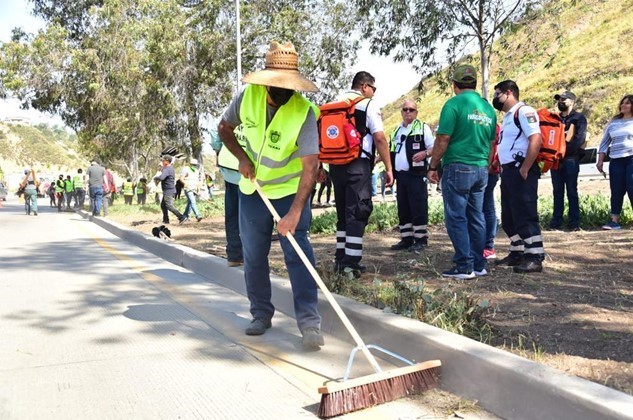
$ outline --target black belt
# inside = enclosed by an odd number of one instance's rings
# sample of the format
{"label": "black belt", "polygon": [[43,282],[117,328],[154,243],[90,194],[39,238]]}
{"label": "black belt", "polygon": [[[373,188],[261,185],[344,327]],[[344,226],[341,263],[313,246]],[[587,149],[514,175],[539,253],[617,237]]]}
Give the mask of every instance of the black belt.
{"label": "black belt", "polygon": [[505,164],[503,164],[500,166],[504,169],[508,169],[514,167],[520,167],[521,164],[519,162],[515,161]]}

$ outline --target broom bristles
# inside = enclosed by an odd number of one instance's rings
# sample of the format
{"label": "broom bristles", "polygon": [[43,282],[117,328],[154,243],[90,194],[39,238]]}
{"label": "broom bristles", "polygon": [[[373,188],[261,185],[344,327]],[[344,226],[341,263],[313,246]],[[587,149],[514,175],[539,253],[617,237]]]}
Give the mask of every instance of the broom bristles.
{"label": "broom bristles", "polygon": [[321,418],[328,418],[374,406],[406,396],[416,394],[434,388],[438,383],[441,363],[438,359],[420,364],[376,374],[361,378],[320,388],[322,396],[317,415]]}

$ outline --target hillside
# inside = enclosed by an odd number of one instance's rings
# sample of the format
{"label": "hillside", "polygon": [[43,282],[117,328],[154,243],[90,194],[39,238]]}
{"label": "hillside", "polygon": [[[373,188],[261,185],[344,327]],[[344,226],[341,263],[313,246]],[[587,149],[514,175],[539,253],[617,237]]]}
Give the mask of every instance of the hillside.
{"label": "hillside", "polygon": [[10,182],[21,173],[24,168],[33,166],[42,176],[55,176],[59,173],[74,173],[77,168],[85,168],[89,163],[78,154],[77,150],[76,136],[62,129],[41,124],[37,126],[32,126],[24,124],[18,124],[0,123],[0,178],[7,178]]}
{"label": "hillside", "polygon": [[[599,143],[605,125],[616,112],[618,102],[625,94],[633,92],[633,64],[630,53],[630,40],[633,33],[633,0],[565,0],[552,3],[507,31],[496,43],[491,72],[491,87],[500,80],[511,79],[516,80],[521,89],[521,99],[534,107],[552,107],[554,94],[567,89],[574,91],[578,98],[577,108],[583,111],[588,118],[589,144],[595,145]],[[437,124],[442,104],[453,94],[447,89],[441,90],[435,77],[423,81],[424,92],[419,94],[417,87],[383,109],[387,134],[400,122],[399,107],[403,97],[417,98],[419,102],[419,117],[433,126]],[[478,56],[472,56],[465,60],[478,66]]]}

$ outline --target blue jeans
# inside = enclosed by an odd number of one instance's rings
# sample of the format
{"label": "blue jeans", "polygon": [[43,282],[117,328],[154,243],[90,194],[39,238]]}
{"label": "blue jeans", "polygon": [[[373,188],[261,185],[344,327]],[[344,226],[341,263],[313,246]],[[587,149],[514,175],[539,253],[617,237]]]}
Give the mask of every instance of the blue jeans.
{"label": "blue jeans", "polygon": [[103,186],[90,186],[89,189],[90,197],[92,201],[93,208],[92,209],[92,216],[99,215],[101,210],[103,197]]}
{"label": "blue jeans", "polygon": [[485,268],[485,259],[483,255],[486,228],[482,209],[484,193],[488,178],[487,167],[480,167],[458,163],[454,163],[444,166],[441,181],[444,206],[445,222],[448,234],[452,242],[455,251],[453,262],[460,271],[469,273],[475,270],[479,271]]}
{"label": "blue jeans", "polygon": [[485,243],[485,248],[494,249],[494,242],[497,232],[498,221],[495,208],[494,190],[500,178],[500,174],[490,174],[489,172],[487,184],[484,194],[483,204],[482,208],[483,210],[486,228]]}
{"label": "blue jeans", "polygon": [[553,214],[550,226],[553,228],[558,228],[562,226],[563,221],[565,189],[567,191],[567,196],[569,204],[569,227],[573,229],[579,227],[580,219],[580,212],[578,190],[578,177],[580,165],[578,159],[566,159],[560,162],[559,168],[555,170],[551,170],[551,177],[553,189]]}
{"label": "blue jeans", "polygon": [[377,195],[377,182],[379,177],[379,173],[372,173],[371,181],[371,185],[372,197]]}
{"label": "blue jeans", "polygon": [[624,199],[624,195],[627,194],[633,208],[633,156],[628,157],[611,159],[609,166],[609,177],[611,193],[611,214],[617,216],[621,215]]}
{"label": "blue jeans", "polygon": [[36,212],[38,211],[37,200],[37,190],[35,189],[26,189],[24,192],[24,197],[25,201],[28,201],[30,205],[31,211]]}
{"label": "blue jeans", "polygon": [[237,262],[243,261],[242,244],[240,237],[239,222],[239,186],[236,184],[225,182],[225,228],[227,244],[226,247],[227,259],[228,261]]}
{"label": "blue jeans", "polygon": [[[271,245],[271,239],[274,223],[272,216],[258,194],[247,195],[239,192],[239,226],[243,247],[244,269],[247,293],[250,303],[250,311],[253,318],[272,319],[275,309],[271,301],[271,293],[270,270],[268,258]],[[317,309],[317,285],[310,273],[286,237],[280,235],[279,239],[293,292],[295,314],[298,327],[302,332],[307,328],[320,328],[321,318]],[[310,202],[307,202],[302,212],[294,236],[300,247],[304,252],[313,266],[315,261],[312,248],[308,238],[308,231],[311,220]],[[292,195],[279,199],[270,201],[282,218],[289,210],[296,195]]]}
{"label": "blue jeans", "polygon": [[188,217],[190,212],[191,211],[192,211],[196,218],[201,218],[200,217],[196,202],[196,195],[194,191],[190,190],[185,190],[185,195],[187,199],[187,204],[183,213],[183,217]]}

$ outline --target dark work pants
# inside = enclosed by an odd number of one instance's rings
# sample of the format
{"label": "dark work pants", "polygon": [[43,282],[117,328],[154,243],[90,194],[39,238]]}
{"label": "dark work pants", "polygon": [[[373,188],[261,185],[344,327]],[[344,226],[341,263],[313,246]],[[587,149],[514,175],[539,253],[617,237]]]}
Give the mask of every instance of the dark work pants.
{"label": "dark work pants", "polygon": [[424,173],[417,173],[409,171],[397,171],[395,177],[398,184],[397,206],[398,210],[400,237],[405,241],[418,242],[426,244],[428,240],[428,195],[426,179]]}
{"label": "dark work pants", "polygon": [[580,223],[580,214],[578,190],[579,163],[578,159],[571,158],[560,161],[559,168],[555,170],[551,169],[551,178],[553,189],[553,216],[550,224],[552,228],[558,228],[562,226],[563,220],[565,191],[567,191],[567,195],[569,206],[569,228],[578,228]]}
{"label": "dark work pants", "polygon": [[511,241],[510,251],[516,253],[524,253],[525,258],[531,258],[542,261],[544,257],[544,250],[538,216],[538,182],[540,175],[540,169],[534,164],[525,181],[519,173],[519,168],[511,164],[503,165],[501,176],[501,216],[503,229]]}
{"label": "dark work pants", "polygon": [[362,258],[362,246],[364,232],[373,208],[371,185],[371,167],[369,159],[359,158],[345,165],[330,165],[330,175],[333,183],[337,217],[337,240],[335,258],[337,262],[344,267],[357,265]]}
{"label": "dark work pants", "polygon": [[177,216],[178,220],[182,219],[182,215],[177,209],[174,205],[174,192],[169,193],[163,193],[163,198],[161,202],[161,207],[163,214],[163,223],[169,223],[169,216],[168,211],[172,213]]}
{"label": "dark work pants", "polygon": [[239,262],[243,261],[242,241],[240,237],[239,222],[239,188],[238,184],[233,184],[225,181],[225,228],[227,244],[226,246],[227,260],[233,262]]}

